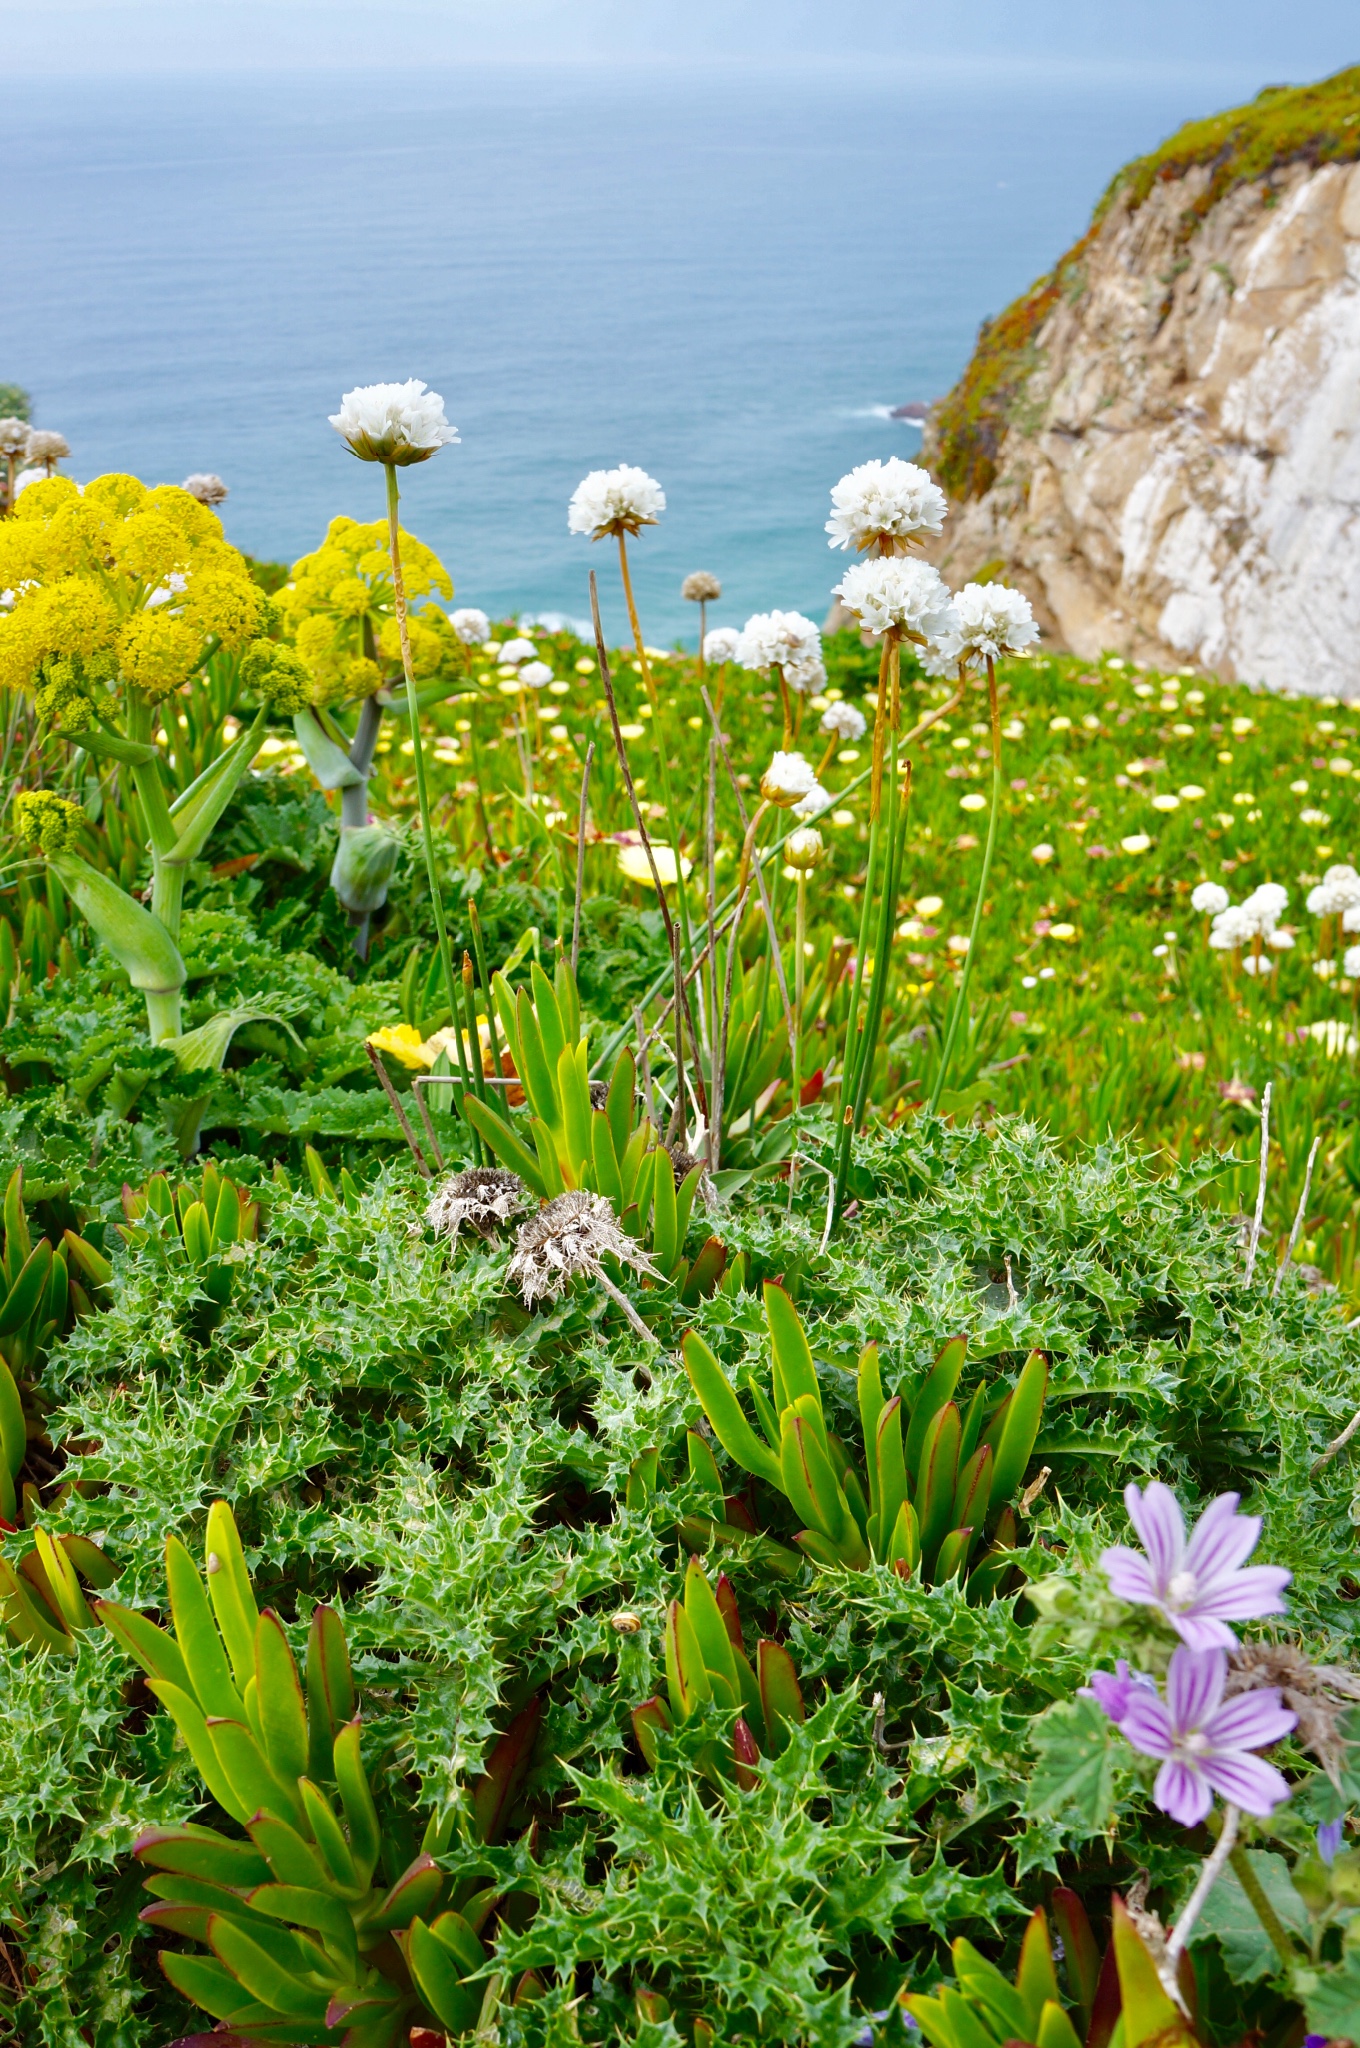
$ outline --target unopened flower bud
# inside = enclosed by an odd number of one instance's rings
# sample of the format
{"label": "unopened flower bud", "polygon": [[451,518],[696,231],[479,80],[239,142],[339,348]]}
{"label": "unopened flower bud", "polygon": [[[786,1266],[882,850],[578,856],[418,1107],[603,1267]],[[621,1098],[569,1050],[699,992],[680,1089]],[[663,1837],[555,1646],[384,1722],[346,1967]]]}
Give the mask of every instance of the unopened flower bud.
{"label": "unopened flower bud", "polygon": [[339,842],[330,878],[332,888],[345,909],[356,915],[370,914],[384,905],[401,843],[386,825],[374,823],[369,825],[340,828]]}
{"label": "unopened flower bud", "polygon": [[788,865],[802,872],[810,872],[820,863],[824,853],[824,843],[820,834],[814,827],[803,827],[793,833],[785,843],[784,856]]}

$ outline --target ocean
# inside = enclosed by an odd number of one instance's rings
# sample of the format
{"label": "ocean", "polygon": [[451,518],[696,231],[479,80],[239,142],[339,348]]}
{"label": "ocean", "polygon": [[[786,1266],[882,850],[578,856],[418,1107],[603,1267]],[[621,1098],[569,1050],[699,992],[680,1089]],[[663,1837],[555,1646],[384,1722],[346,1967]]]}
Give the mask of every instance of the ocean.
{"label": "ocean", "polygon": [[919,451],[919,427],[887,417],[893,406],[936,398],[961,371],[978,328],[1079,236],[1109,175],[1181,123],[1253,89],[1225,63],[1222,75],[951,65],[779,69],[480,66],[408,76],[199,77],[36,82],[7,105],[6,272],[0,376],[32,391],[35,421],[66,433],[77,478],[121,468],[159,482],[210,469],[227,480],[226,532],[253,555],[290,560],[319,543],[331,515],[381,516],[381,473],[352,459],[325,421],[349,385],[420,375],[443,394],[462,443],[405,475],[403,521],[447,563],[460,600],[499,613],[587,615],[587,569],[598,567],[610,637],[624,633],[614,556],[566,533],[566,500],[592,467],[636,462],[662,481],[669,507],[633,550],[645,634],[657,642],[695,632],[681,577],[704,567],[724,582],[709,622],[739,623],[753,610],[791,606],[821,618],[842,561],[825,543],[829,486],[856,461]]}

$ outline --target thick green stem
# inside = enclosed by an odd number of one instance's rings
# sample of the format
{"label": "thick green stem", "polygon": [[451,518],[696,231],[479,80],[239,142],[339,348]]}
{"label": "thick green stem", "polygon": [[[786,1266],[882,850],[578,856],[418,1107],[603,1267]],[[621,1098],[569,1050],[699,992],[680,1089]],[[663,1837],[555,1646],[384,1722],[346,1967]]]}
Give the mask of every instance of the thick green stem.
{"label": "thick green stem", "polygon": [[967,993],[977,952],[981,921],[996,840],[1001,801],[1001,735],[994,663],[989,657],[987,665],[991,720],[993,761],[991,811],[968,946],[947,1027],[939,1065],[928,1106],[929,1112],[935,1113],[942,1095],[961,1019],[966,1013]]}
{"label": "thick green stem", "polygon": [[178,944],[181,930],[184,884],[186,871],[184,864],[154,856],[151,912],[165,927],[172,939]]}
{"label": "thick green stem", "polygon": [[182,988],[161,991],[145,990],[144,995],[147,1012],[149,1037],[153,1046],[167,1038],[180,1036],[182,1032]]}
{"label": "thick green stem", "polygon": [[411,729],[418,802],[430,898],[450,1015],[455,1027],[454,1039],[459,1070],[465,1089],[471,1085],[458,1024],[461,1006],[449,946],[434,847],[420,716],[411,654],[399,535],[399,494],[395,466],[385,464],[394,598]]}
{"label": "thick green stem", "polygon": [[1231,1849],[1228,1860],[1240,1885],[1283,1965],[1290,1969],[1298,1960],[1298,1952],[1265,1893],[1244,1849],[1239,1845]]}

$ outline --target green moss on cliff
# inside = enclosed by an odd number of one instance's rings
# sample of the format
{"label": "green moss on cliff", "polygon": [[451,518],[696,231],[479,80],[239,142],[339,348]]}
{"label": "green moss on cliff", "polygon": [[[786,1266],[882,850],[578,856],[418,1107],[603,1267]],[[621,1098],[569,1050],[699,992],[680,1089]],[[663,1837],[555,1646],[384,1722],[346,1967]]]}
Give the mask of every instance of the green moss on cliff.
{"label": "green moss on cliff", "polygon": [[1360,159],[1360,69],[1357,65],[1312,86],[1268,88],[1247,105],[1186,125],[1156,151],[1127,165],[1115,176],[1096,208],[1091,229],[1057,264],[999,316],[983,325],[973,356],[960,381],[936,409],[932,421],[934,467],[941,483],[957,500],[981,496],[996,480],[999,449],[1029,377],[1039,365],[1038,333],[1061,296],[1080,292],[1083,282],[1083,261],[1091,241],[1111,207],[1121,199],[1132,211],[1144,202],[1157,184],[1179,181],[1195,168],[1207,168],[1212,174],[1187,201],[1180,226],[1181,241],[1188,241],[1214,205],[1239,184],[1265,180],[1289,164],[1343,162]]}

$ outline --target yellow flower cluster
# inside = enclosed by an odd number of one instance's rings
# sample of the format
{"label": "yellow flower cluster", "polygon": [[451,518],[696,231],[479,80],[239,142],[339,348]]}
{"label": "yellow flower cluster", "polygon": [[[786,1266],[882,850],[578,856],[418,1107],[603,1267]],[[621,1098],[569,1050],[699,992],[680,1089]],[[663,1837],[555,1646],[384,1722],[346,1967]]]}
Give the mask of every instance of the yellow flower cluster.
{"label": "yellow flower cluster", "polygon": [[41,712],[75,729],[88,720],[100,693],[117,677],[153,700],[182,686],[213,640],[236,651],[259,632],[266,604],[241,555],[226,542],[216,515],[181,488],[149,488],[133,477],[112,473],[79,488],[70,479],[56,475],[28,488],[0,528],[0,586],[16,593],[11,610],[0,614],[0,686],[36,692]]}
{"label": "yellow flower cluster", "polygon": [[[287,631],[314,680],[314,700],[322,705],[369,695],[401,663],[386,522],[361,523],[341,516],[330,523],[322,548],[295,563],[291,583],[276,598]],[[433,606],[409,619],[413,665],[418,676],[433,676],[459,654],[459,644],[444,614]],[[402,557],[408,600],[453,595],[452,582],[434,552],[410,535],[402,534]]]}
{"label": "yellow flower cluster", "polygon": [[68,851],[76,844],[85,815],[80,806],[48,790],[19,791],[14,804],[15,835],[22,843],[39,845],[45,855],[53,855]]}

